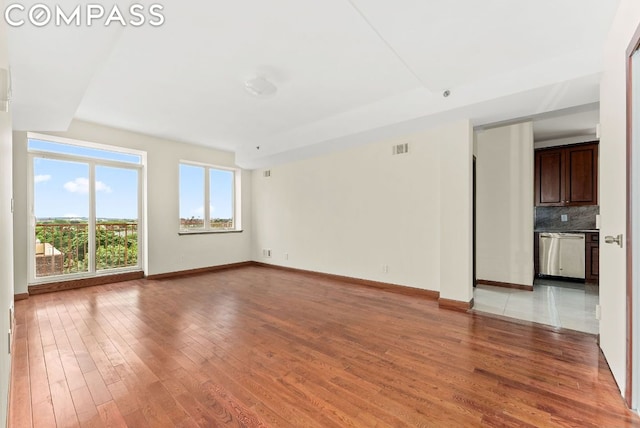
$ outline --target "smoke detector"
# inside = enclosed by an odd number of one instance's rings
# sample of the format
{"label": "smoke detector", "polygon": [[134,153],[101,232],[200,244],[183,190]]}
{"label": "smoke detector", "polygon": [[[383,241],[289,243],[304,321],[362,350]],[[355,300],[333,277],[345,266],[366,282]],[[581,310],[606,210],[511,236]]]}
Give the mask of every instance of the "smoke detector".
{"label": "smoke detector", "polygon": [[260,98],[265,98],[273,96],[277,91],[277,87],[270,81],[263,77],[259,76],[249,80],[245,81],[245,90],[253,96]]}

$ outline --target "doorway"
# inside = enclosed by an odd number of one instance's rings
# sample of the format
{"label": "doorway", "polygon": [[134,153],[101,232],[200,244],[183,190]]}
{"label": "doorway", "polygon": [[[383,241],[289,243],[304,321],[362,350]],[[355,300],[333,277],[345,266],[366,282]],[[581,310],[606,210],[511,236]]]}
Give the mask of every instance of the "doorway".
{"label": "doorway", "polygon": [[[539,206],[535,204],[536,174],[536,149],[546,149],[550,147],[574,145],[595,139],[595,127],[599,116],[598,107],[589,105],[577,111],[558,111],[552,118],[547,116],[513,124],[490,127],[476,131],[476,223],[476,267],[475,310],[538,323],[596,334],[600,331],[595,308],[599,302],[598,286],[586,280],[586,239],[598,241],[597,222],[598,206],[594,204],[576,207]],[[562,257],[564,261],[577,260],[570,265],[577,274],[550,273],[543,279],[533,279],[539,270],[535,268],[535,260],[539,259],[536,249],[540,234],[560,231],[580,235],[582,246]],[[576,118],[581,122],[593,123],[593,134],[567,137],[557,131]],[[575,282],[561,281],[565,277],[583,278]],[[547,140],[542,140],[540,135],[546,135]],[[537,126],[544,119],[543,126]]]}

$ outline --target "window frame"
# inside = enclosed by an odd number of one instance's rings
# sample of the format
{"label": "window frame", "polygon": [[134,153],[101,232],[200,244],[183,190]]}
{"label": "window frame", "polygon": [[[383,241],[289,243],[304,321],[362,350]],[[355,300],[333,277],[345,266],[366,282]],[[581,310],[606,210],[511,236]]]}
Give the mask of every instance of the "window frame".
{"label": "window frame", "polygon": [[[145,180],[147,157],[147,153],[143,151],[104,144],[72,139],[44,134],[27,132],[27,157],[28,211],[30,218],[29,237],[35,233],[36,221],[34,209],[35,203],[34,160],[37,158],[80,163],[88,165],[89,171],[88,181],[92,184],[89,189],[88,246],[95,249],[96,214],[95,171],[98,166],[114,167],[138,171],[137,191],[138,195],[138,229],[137,233],[138,243],[138,258],[136,266],[132,266],[102,270],[96,268],[95,251],[90,255],[88,272],[82,272],[43,277],[37,277],[35,264],[36,246],[35,239],[30,239],[28,246],[29,257],[28,268],[28,285],[35,285],[120,274],[129,272],[146,271],[146,223],[145,219],[146,205]],[[140,163],[126,162],[99,158],[88,156],[63,153],[29,148],[29,140],[38,140],[54,143],[140,156]]]}
{"label": "window frame", "polygon": [[[233,233],[239,233],[243,232],[241,221],[241,179],[242,171],[238,168],[181,159],[178,163],[178,235],[218,234]],[[204,168],[204,188],[203,201],[204,207],[203,219],[204,227],[191,230],[182,228],[180,210],[181,209],[180,202],[181,178],[180,167],[181,165]],[[233,176],[232,181],[232,216],[233,228],[227,229],[219,229],[211,227],[210,199],[211,195],[210,176],[210,169],[223,171],[232,172]]]}

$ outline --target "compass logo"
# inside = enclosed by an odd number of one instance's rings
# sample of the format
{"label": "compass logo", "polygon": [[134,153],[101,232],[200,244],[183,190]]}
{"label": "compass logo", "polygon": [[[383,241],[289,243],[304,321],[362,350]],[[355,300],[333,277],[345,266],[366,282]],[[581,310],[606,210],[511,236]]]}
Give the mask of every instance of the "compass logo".
{"label": "compass logo", "polygon": [[117,4],[109,7],[99,4],[78,5],[72,10],[65,10],[59,5],[51,6],[40,3],[34,4],[28,8],[18,3],[13,3],[6,7],[4,14],[5,21],[12,27],[20,27],[28,24],[38,27],[44,27],[49,25],[60,26],[74,26],[79,27],[85,25],[90,27],[96,25],[109,26],[113,24],[118,24],[124,27],[128,26],[139,27],[147,24],[154,27],[163,25],[166,17],[162,14],[164,7],[160,4],[152,4],[147,8],[141,4],[133,3],[123,11]]}

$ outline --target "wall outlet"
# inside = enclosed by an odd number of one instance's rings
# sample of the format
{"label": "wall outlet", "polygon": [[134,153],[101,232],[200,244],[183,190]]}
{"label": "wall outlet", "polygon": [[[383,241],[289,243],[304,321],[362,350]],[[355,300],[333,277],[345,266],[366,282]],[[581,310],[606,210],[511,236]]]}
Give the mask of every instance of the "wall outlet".
{"label": "wall outlet", "polygon": [[284,253],[284,260],[288,260],[289,259],[289,255],[288,253]]}
{"label": "wall outlet", "polygon": [[562,214],[561,217],[561,221],[563,222],[567,222],[568,220],[568,215],[566,214]]}
{"label": "wall outlet", "polygon": [[595,316],[596,320],[601,320],[601,307],[598,303],[595,308]]}
{"label": "wall outlet", "polygon": [[268,258],[270,258],[272,256],[272,252],[271,249],[262,249],[263,257]]}
{"label": "wall outlet", "polygon": [[382,272],[384,273],[388,273],[389,271],[389,266],[387,265],[383,265],[382,268]]}

